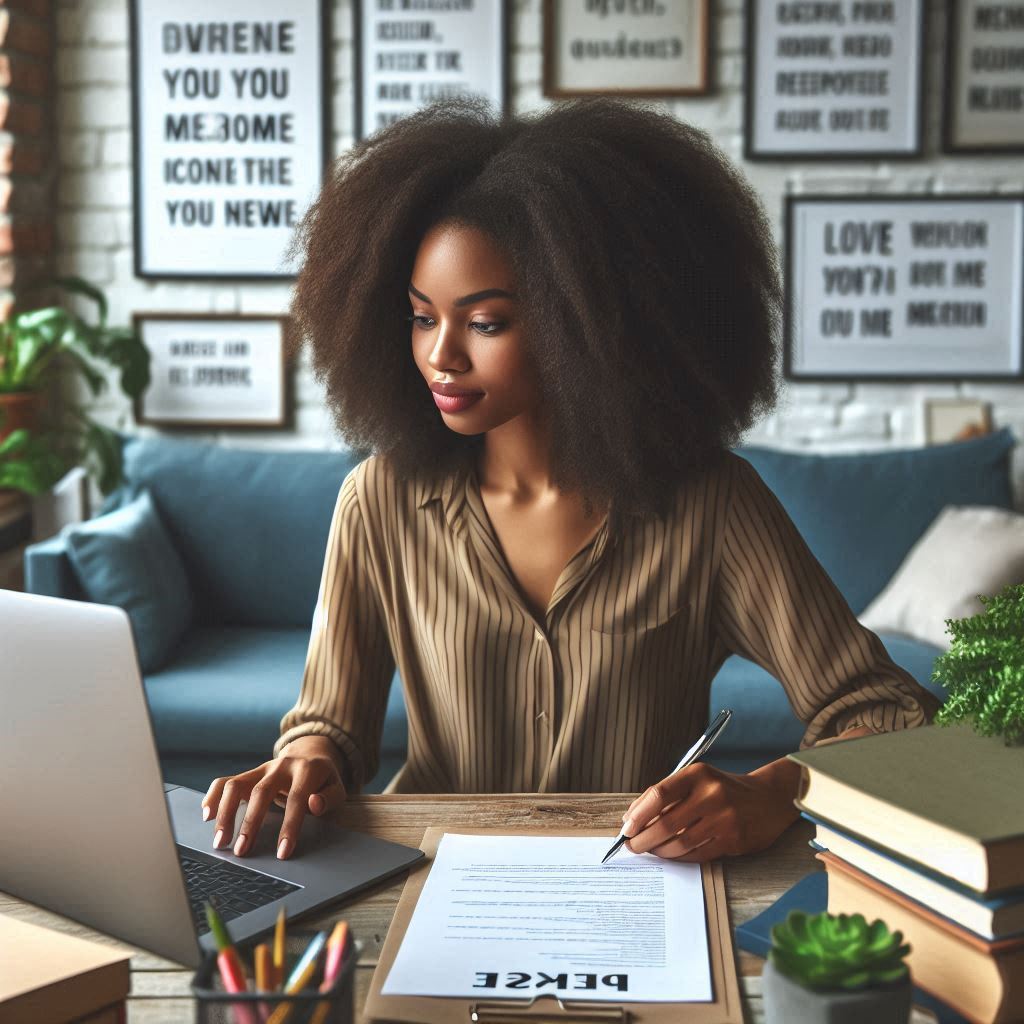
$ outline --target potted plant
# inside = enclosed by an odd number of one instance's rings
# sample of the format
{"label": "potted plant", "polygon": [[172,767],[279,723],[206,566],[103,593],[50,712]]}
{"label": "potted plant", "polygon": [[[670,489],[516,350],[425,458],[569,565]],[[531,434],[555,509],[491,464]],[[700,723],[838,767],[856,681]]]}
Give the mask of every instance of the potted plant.
{"label": "potted plant", "polygon": [[953,637],[950,649],[937,657],[933,666],[932,679],[942,683],[947,689],[946,700],[935,715],[935,724],[944,725],[958,721],[968,721],[982,735],[1001,737],[1007,745],[1024,743],[1024,583],[1007,585],[999,594],[993,596],[977,595],[986,610],[968,618],[946,620],[947,630]]}
{"label": "potted plant", "polygon": [[911,946],[902,943],[902,932],[891,932],[880,918],[869,924],[862,914],[807,913],[791,910],[785,921],[771,928],[772,944],[761,980],[766,1024],[881,1024],[905,1024],[909,1021],[912,999],[910,971],[904,959]]}
{"label": "potted plant", "polygon": [[94,325],[59,305],[17,313],[0,323],[0,489],[16,489],[32,495],[46,491],[71,467],[81,464],[94,475],[104,496],[122,482],[121,447],[117,433],[92,420],[77,403],[65,400],[57,416],[49,416],[45,403],[46,390],[54,380],[58,367],[68,366],[83,377],[94,398],[107,387],[103,364],[119,369],[121,390],[131,399],[138,397],[150,383],[150,354],[133,329],[107,325],[108,302],[102,291],[80,277],[57,277],[52,283],[96,302],[98,319]]}

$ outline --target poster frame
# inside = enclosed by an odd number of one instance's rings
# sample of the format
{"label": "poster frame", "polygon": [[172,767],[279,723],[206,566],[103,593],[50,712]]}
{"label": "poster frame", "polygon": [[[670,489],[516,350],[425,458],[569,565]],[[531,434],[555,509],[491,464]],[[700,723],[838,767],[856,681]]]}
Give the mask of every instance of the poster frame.
{"label": "poster frame", "polygon": [[[1014,202],[1024,208],[1024,193],[986,193],[922,194],[791,194],[784,197],[784,285],[782,370],[785,381],[809,383],[829,383],[846,382],[869,383],[949,382],[963,381],[990,382],[1018,381],[1024,378],[1024,310],[1021,305],[1024,298],[1024,258],[1015,296],[1021,333],[1017,340],[1020,369],[996,373],[878,372],[807,373],[794,367],[793,306],[793,293],[796,269],[793,241],[796,210],[799,205],[817,203],[840,204],[917,203],[997,203]],[[1021,237],[1017,239],[1018,248],[1024,253],[1024,218],[1022,218]]]}
{"label": "poster frame", "polygon": [[555,63],[557,25],[555,15],[555,7],[559,0],[543,0],[542,19],[542,95],[551,98],[565,98],[598,95],[608,95],[626,97],[681,97],[710,95],[713,90],[711,67],[711,9],[710,0],[684,0],[700,11],[703,29],[699,42],[700,62],[700,81],[694,86],[665,87],[649,89],[605,87],[594,89],[570,89],[562,87],[556,82]]}
{"label": "poster frame", "polygon": [[[234,271],[230,269],[186,271],[178,270],[162,270],[157,266],[144,266],[142,204],[140,200],[142,192],[141,179],[143,130],[140,93],[139,10],[143,2],[148,6],[150,18],[155,4],[162,3],[173,9],[173,0],[128,0],[131,111],[133,271],[136,278],[147,280],[170,280],[295,281],[298,272],[265,271],[261,272]],[[318,55],[320,66],[318,78],[321,110],[319,119],[322,160],[317,191],[322,187],[332,162],[332,73],[328,53],[332,45],[333,19],[333,4],[326,0],[316,0],[320,42]]]}
{"label": "poster frame", "polygon": [[916,68],[911,71],[908,81],[916,82],[917,102],[914,108],[915,126],[912,149],[886,150],[851,150],[819,149],[774,151],[756,149],[754,144],[755,102],[754,93],[757,27],[756,22],[758,4],[767,0],[745,0],[743,72],[743,157],[750,162],[813,161],[911,160],[922,158],[924,154],[925,89],[925,55],[928,42],[927,19],[925,15],[926,0],[917,0],[917,16],[918,58]]}
{"label": "poster frame", "polygon": [[[365,95],[363,77],[363,70],[366,58],[363,48],[362,32],[364,15],[362,10],[365,0],[352,0],[354,111],[354,124],[353,131],[355,142],[360,143],[367,137],[364,133],[365,127],[364,104]],[[509,52],[511,33],[511,0],[489,0],[489,4],[500,3],[500,11],[497,23],[499,36],[497,41],[498,57],[501,65],[500,74],[501,90],[500,113],[503,117],[511,114],[511,74]]]}
{"label": "poster frame", "polygon": [[278,352],[273,358],[279,377],[279,417],[260,421],[230,419],[224,417],[199,420],[193,418],[179,419],[172,417],[149,417],[145,411],[145,391],[133,400],[133,414],[138,425],[203,430],[217,428],[258,431],[262,430],[291,428],[294,410],[288,386],[290,362],[289,352],[293,350],[296,327],[292,317],[287,314],[259,313],[252,314],[164,311],[134,311],[131,316],[133,330],[145,345],[145,324],[149,322],[226,322],[253,321],[274,322],[278,324],[277,338]]}

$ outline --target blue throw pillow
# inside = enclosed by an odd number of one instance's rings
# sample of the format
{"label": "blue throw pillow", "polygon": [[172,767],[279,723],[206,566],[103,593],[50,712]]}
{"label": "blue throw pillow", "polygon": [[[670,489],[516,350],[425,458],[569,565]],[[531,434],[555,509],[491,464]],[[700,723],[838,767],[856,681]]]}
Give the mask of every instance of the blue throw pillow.
{"label": "blue throw pillow", "polygon": [[250,450],[162,435],[133,438],[123,447],[125,485],[119,506],[147,488],[161,513],[170,538],[187,571],[196,601],[196,623],[310,628],[323,566],[330,522],[342,481],[362,457],[351,451]]}
{"label": "blue throw pillow", "polygon": [[734,450],[751,463],[788,512],[803,537],[856,614],[860,614],[890,581],[913,545],[947,505],[980,505],[1012,509],[1011,459],[1017,438],[1005,428],[970,440],[908,449],[887,449],[849,453],[809,453],[744,445]]}
{"label": "blue throw pillow", "polygon": [[165,665],[194,617],[193,598],[182,561],[170,540],[148,490],[143,490],[133,501],[117,510],[62,530],[70,560],[90,602],[122,607],[130,617],[142,673],[156,672]]}

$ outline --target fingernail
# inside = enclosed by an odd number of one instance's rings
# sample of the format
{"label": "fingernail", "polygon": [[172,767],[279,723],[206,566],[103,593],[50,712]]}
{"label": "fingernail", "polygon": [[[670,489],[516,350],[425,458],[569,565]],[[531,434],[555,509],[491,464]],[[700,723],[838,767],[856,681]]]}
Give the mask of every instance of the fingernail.
{"label": "fingernail", "polygon": [[290,847],[290,840],[286,837],[281,839],[277,852],[278,859],[283,859],[286,857]]}
{"label": "fingernail", "polygon": [[627,818],[623,826],[623,832],[626,834],[632,833],[634,829],[634,822],[631,818]]}
{"label": "fingernail", "polygon": [[220,848],[224,834],[224,829],[218,829],[216,833],[214,838],[213,843],[214,848]]}
{"label": "fingernail", "polygon": [[247,836],[240,833],[234,847],[234,851],[235,855],[241,855],[245,847],[247,840]]}
{"label": "fingernail", "polygon": [[209,820],[211,814],[211,810],[209,806],[204,806],[202,810],[202,817],[203,821]]}

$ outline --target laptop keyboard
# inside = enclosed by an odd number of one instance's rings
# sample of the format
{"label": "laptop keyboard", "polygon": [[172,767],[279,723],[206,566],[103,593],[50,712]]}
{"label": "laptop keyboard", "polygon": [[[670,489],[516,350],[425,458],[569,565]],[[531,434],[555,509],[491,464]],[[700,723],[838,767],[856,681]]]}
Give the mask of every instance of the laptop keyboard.
{"label": "laptop keyboard", "polygon": [[295,884],[203,854],[191,848],[176,844],[186,883],[197,934],[201,935],[209,931],[204,903],[209,899],[225,922],[266,905],[300,888]]}

